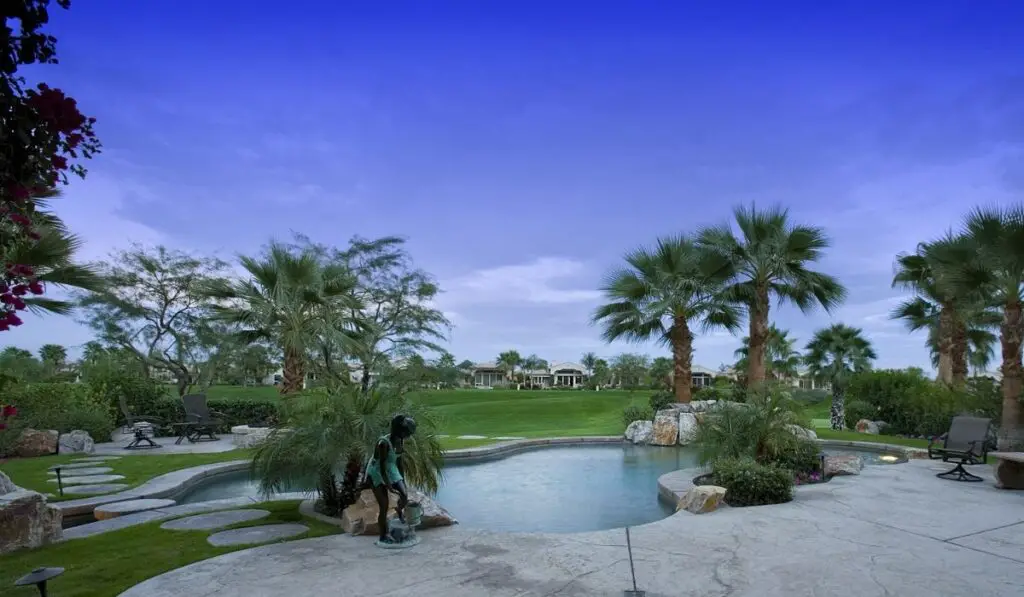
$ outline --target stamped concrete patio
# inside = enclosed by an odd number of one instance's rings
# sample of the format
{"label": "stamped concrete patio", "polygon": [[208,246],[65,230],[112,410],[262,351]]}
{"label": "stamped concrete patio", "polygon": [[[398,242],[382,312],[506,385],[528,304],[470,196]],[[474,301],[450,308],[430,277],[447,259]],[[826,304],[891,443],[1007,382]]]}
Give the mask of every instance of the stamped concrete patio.
{"label": "stamped concrete patio", "polygon": [[[706,515],[683,513],[631,530],[638,584],[651,597],[714,596],[827,596],[976,597],[1019,596],[1024,586],[1024,493],[994,489],[989,466],[971,467],[987,477],[985,483],[968,484],[937,479],[934,474],[950,466],[928,461],[913,461],[900,465],[867,467],[859,477],[836,478],[828,484],[799,488],[796,501],[783,505],[738,509],[728,508]],[[368,537],[333,536],[265,546],[220,556],[150,579],[123,593],[123,597],[175,597],[179,595],[236,597],[333,594],[357,596],[620,596],[631,583],[623,530],[567,535],[505,534],[454,527],[423,532],[421,544],[407,551],[377,549]]]}

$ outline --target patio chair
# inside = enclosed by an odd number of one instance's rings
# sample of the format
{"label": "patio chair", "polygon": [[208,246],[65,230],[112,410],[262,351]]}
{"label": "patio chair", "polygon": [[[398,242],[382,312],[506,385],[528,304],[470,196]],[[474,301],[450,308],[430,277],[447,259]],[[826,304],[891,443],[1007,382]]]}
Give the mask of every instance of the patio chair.
{"label": "patio chair", "polygon": [[186,416],[185,423],[189,426],[188,437],[190,442],[203,441],[215,441],[219,439],[215,434],[217,428],[223,425],[225,416],[221,413],[209,410],[206,394],[183,395],[182,400]]}
{"label": "patio chair", "polygon": [[118,399],[124,421],[123,428],[126,433],[133,433],[133,438],[123,449],[144,449],[161,448],[152,438],[155,430],[164,426],[164,419],[151,415],[140,415],[132,413],[125,396],[121,394]]}
{"label": "patio chair", "polygon": [[958,416],[953,418],[949,430],[945,436],[941,448],[934,445],[936,437],[929,442],[928,455],[930,459],[940,459],[944,462],[956,462],[956,466],[951,470],[935,475],[940,478],[966,482],[979,482],[983,479],[966,471],[963,465],[983,464],[987,462],[988,445],[991,425],[991,419],[971,416]]}

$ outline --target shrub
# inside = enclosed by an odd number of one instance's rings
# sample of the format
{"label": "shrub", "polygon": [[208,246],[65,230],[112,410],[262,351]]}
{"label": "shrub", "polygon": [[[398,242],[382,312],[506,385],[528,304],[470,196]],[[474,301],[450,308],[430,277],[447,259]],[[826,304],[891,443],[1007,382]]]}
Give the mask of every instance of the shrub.
{"label": "shrub", "polygon": [[770,386],[748,393],[746,405],[735,404],[709,412],[698,423],[694,442],[698,447],[702,464],[725,458],[751,458],[761,462],[768,462],[792,448],[798,439],[790,430],[788,426],[802,423],[796,404],[789,398],[789,394],[779,387]]}
{"label": "shrub", "polygon": [[629,405],[624,410],[622,416],[624,427],[628,427],[630,423],[640,420],[650,420],[654,417],[652,411],[648,408],[635,405]]}
{"label": "shrub", "polygon": [[651,395],[649,402],[650,410],[655,413],[668,407],[676,402],[674,394],[666,391],[660,391]]}
{"label": "shrub", "polygon": [[866,419],[874,421],[879,419],[878,411],[877,407],[863,400],[853,400],[845,403],[846,424],[848,428],[854,429],[856,422],[862,419]]}
{"label": "shrub", "polygon": [[737,388],[729,386],[711,386],[701,388],[696,391],[694,397],[695,399],[704,400],[727,401],[736,401]]}
{"label": "shrub", "polygon": [[276,425],[280,419],[281,400],[274,398],[256,398],[230,397],[228,398],[209,398],[208,403],[210,409],[222,413],[226,422],[224,432],[229,431],[231,426],[240,425]]}
{"label": "shrub", "polygon": [[[91,393],[88,387],[82,384],[66,383],[37,383],[9,386],[5,400],[18,408],[17,425],[4,432],[4,436],[16,436],[24,428],[51,429],[64,433],[77,429],[87,431],[97,442],[108,441],[115,424],[114,414],[105,402]],[[9,437],[5,437],[7,443],[14,441]]]}
{"label": "shrub", "polygon": [[792,500],[794,482],[792,473],[786,469],[760,464],[750,458],[733,459],[720,459],[714,463],[714,482],[726,489],[725,502],[731,506],[740,507],[784,503]]}
{"label": "shrub", "polygon": [[768,464],[791,471],[794,475],[809,474],[820,469],[821,465],[820,455],[821,449],[817,442],[808,439],[797,438],[783,450],[766,459],[764,464]]}

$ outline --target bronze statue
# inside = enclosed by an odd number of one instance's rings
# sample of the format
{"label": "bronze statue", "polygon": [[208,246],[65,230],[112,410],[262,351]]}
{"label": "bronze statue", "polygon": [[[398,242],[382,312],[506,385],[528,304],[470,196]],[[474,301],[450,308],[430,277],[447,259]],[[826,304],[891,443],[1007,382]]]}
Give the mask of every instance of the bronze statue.
{"label": "bronze statue", "polygon": [[416,421],[411,417],[399,414],[392,419],[389,433],[379,439],[367,468],[367,475],[372,485],[372,490],[379,507],[378,522],[380,543],[385,545],[400,542],[401,538],[392,537],[389,531],[387,520],[390,492],[394,491],[399,497],[396,507],[397,515],[401,522],[405,522],[404,510],[409,501],[407,489],[404,482],[402,456],[405,439],[412,436],[416,429]]}

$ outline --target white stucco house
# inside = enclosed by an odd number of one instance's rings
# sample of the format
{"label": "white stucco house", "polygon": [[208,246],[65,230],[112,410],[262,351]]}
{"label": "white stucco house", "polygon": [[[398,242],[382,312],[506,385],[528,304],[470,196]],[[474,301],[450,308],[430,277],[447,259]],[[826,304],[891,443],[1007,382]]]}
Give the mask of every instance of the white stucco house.
{"label": "white stucco house", "polygon": [[[586,372],[585,368],[580,364],[568,362],[554,363],[544,370],[529,370],[524,373],[529,380],[531,385],[535,387],[566,387],[573,388],[583,385]],[[477,363],[472,374],[472,386],[477,387],[505,387],[511,385],[505,370],[494,362]],[[517,371],[517,376],[523,375],[523,371]]]}

